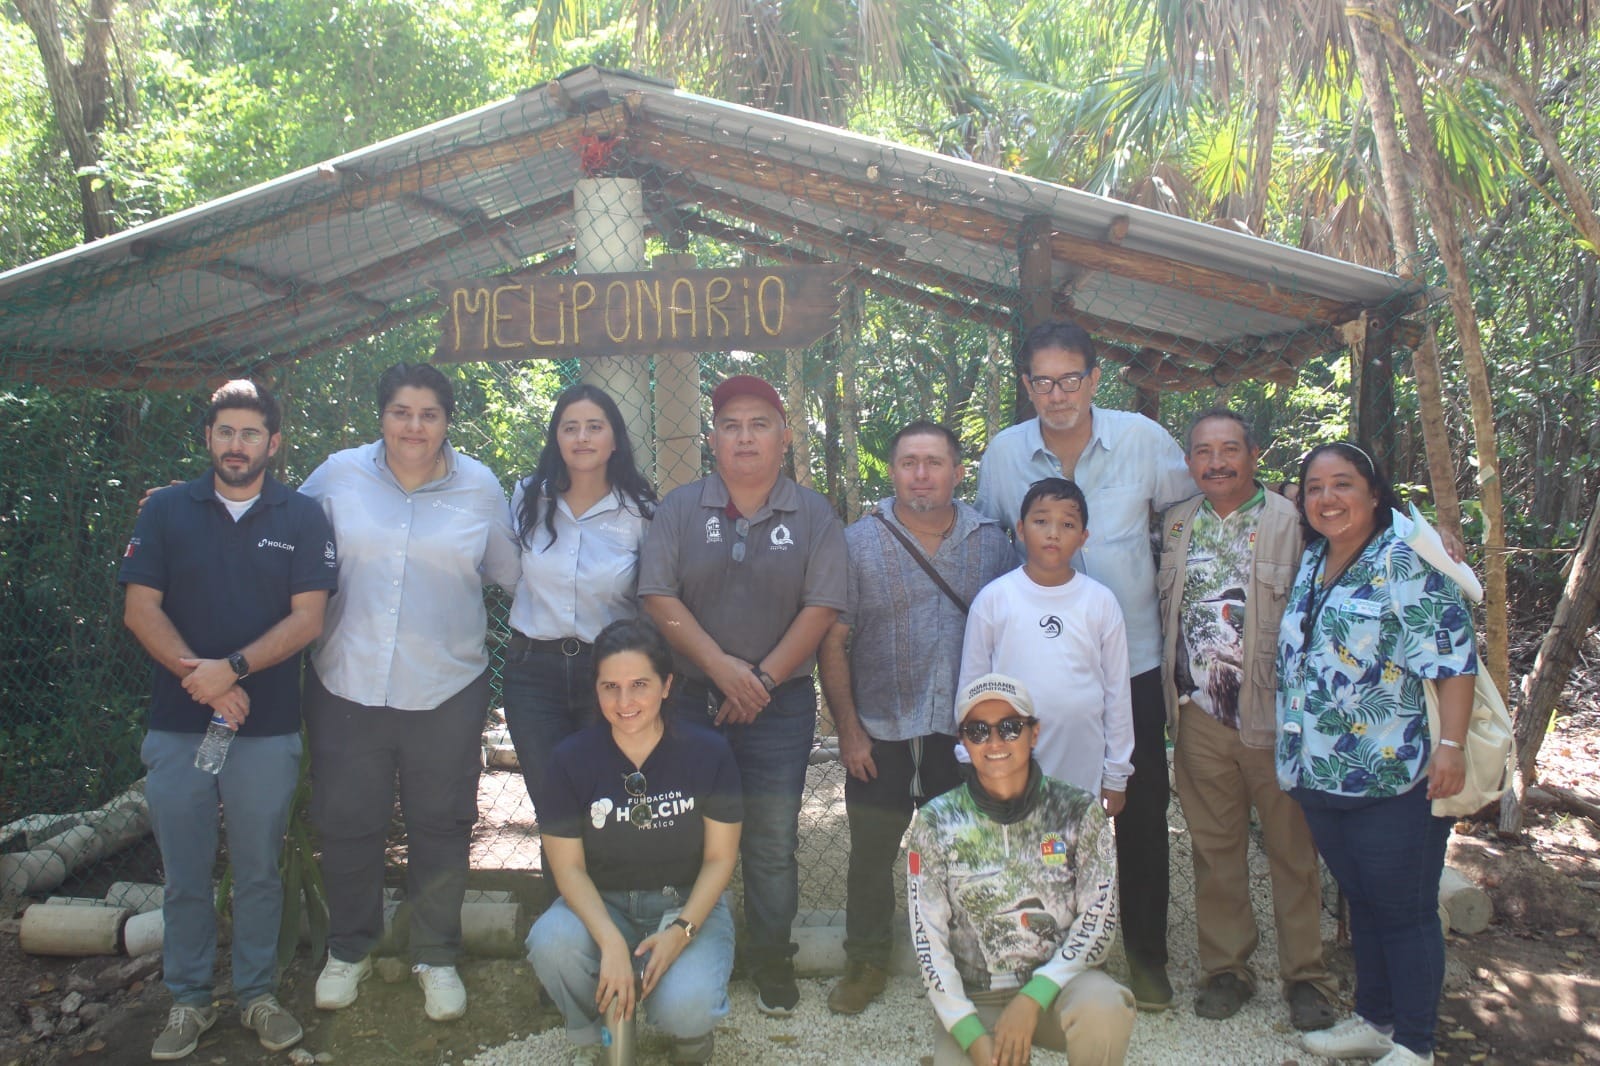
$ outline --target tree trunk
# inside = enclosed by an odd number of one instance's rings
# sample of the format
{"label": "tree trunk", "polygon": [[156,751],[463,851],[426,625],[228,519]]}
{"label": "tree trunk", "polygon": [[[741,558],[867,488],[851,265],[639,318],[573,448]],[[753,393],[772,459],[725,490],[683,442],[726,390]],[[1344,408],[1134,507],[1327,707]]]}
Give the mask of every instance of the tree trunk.
{"label": "tree trunk", "polygon": [[1245,221],[1252,234],[1262,235],[1273,164],[1272,154],[1279,122],[1282,66],[1277,62],[1261,63],[1254,101],[1255,110],[1252,129],[1250,185],[1246,191]]}
{"label": "tree trunk", "polygon": [[[1469,274],[1437,144],[1431,133],[1416,69],[1408,51],[1411,43],[1403,38],[1391,41],[1387,54],[1395,75],[1394,84],[1415,157],[1420,166],[1434,236],[1447,273],[1449,297],[1468,383],[1478,462],[1478,477],[1485,528],[1486,576],[1486,653],[1482,659],[1503,694],[1509,691],[1507,595],[1507,569],[1502,488],[1491,388],[1473,301]],[[1389,31],[1399,35],[1397,0],[1378,0]]]}
{"label": "tree trunk", "polygon": [[75,65],[68,59],[60,28],[60,15],[55,0],[14,0],[15,6],[34,35],[41,58],[54,116],[79,184],[82,224],[86,242],[115,232],[110,185],[93,173],[100,163],[98,135],[104,123],[109,92],[106,57],[114,0],[95,0],[83,27],[84,54],[82,63]]}
{"label": "tree trunk", "polygon": [[[1371,8],[1356,3],[1347,17],[1358,69],[1372,118],[1395,253],[1397,273],[1404,277],[1416,277],[1418,264],[1417,224],[1404,168],[1405,153],[1401,144],[1382,40],[1371,20]],[[1461,513],[1443,401],[1443,390],[1435,327],[1427,321],[1421,346],[1413,351],[1412,362],[1418,391],[1419,411],[1438,525],[1460,535]]]}
{"label": "tree trunk", "polygon": [[847,524],[862,513],[860,462],[858,429],[860,417],[858,362],[860,346],[860,291],[854,285],[845,287],[839,331],[840,381],[841,467],[843,484],[843,517]]}

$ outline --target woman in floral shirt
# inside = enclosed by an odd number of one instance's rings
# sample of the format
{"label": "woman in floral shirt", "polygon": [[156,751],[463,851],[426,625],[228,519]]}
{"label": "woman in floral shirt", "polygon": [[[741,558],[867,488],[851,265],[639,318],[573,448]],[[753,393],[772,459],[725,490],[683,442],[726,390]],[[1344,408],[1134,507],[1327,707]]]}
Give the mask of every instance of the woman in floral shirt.
{"label": "woman in floral shirt", "polygon": [[[1356,977],[1356,1014],[1333,1028],[1301,1036],[1307,1050],[1333,1058],[1376,1058],[1385,1066],[1432,1062],[1433,1036],[1444,968],[1443,937],[1437,915],[1437,894],[1451,821],[1433,816],[1429,800],[1458,793],[1465,779],[1462,749],[1478,667],[1471,616],[1456,586],[1415,554],[1390,528],[1396,494],[1367,451],[1343,441],[1314,448],[1301,465],[1299,502],[1307,545],[1279,632],[1277,771],[1280,785],[1301,803],[1318,848],[1348,901]],[[1441,736],[1430,736],[1423,698],[1422,678],[1438,681]]]}

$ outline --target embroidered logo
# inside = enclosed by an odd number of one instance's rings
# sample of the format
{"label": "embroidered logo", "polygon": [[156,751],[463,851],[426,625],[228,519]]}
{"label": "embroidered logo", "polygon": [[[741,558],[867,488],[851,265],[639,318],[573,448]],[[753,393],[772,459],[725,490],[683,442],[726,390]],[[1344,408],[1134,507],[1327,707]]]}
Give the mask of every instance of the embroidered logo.
{"label": "embroidered logo", "polygon": [[786,525],[779,523],[772,530],[770,536],[770,542],[773,547],[783,549],[793,546],[794,542],[790,530]]}
{"label": "embroidered logo", "polygon": [[293,553],[296,547],[291,544],[266,538],[262,538],[258,543],[258,548],[273,548]]}
{"label": "embroidered logo", "polygon": [[1063,836],[1057,833],[1049,833],[1042,840],[1040,846],[1040,858],[1042,863],[1047,866],[1062,866],[1066,864],[1068,849],[1067,844]]}
{"label": "embroidered logo", "polygon": [[1039,626],[1044,632],[1046,637],[1052,639],[1060,636],[1063,630],[1063,621],[1056,615],[1047,615],[1038,622]]}
{"label": "embroidered logo", "polygon": [[324,551],[324,558],[329,565],[333,565],[336,561],[336,550],[333,541],[326,541]]}
{"label": "embroidered logo", "polygon": [[603,828],[606,820],[614,806],[613,801],[609,798],[603,798],[591,803],[590,810],[590,820],[594,828],[599,829]]}
{"label": "embroidered logo", "polygon": [[127,545],[124,554],[124,558],[131,558],[141,545],[141,538],[137,537],[132,537]]}
{"label": "embroidered logo", "polygon": [[718,515],[713,514],[706,519],[705,528],[705,544],[722,543],[721,520]]}

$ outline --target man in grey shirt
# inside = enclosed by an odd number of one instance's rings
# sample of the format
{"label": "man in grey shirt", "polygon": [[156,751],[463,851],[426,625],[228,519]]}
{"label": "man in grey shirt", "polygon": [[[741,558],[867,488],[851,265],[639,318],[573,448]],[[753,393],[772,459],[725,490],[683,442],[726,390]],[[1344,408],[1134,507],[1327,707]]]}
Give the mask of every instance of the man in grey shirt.
{"label": "man in grey shirt", "polygon": [[845,605],[846,568],[842,526],[826,499],[781,474],[790,437],[777,391],[762,379],[741,375],[725,379],[713,392],[712,446],[717,472],[666,495],[641,546],[639,594],[642,608],[660,627],[675,651],[677,670],[667,714],[711,722],[721,730],[735,752],[744,786],[745,816],[741,843],[747,928],[746,957],[763,1013],[786,1017],[798,1005],[790,931],[798,906],[798,818],[816,725],[816,698],[811,676],[819,643]]}
{"label": "man in grey shirt", "polygon": [[[917,420],[895,434],[888,449],[894,494],[845,530],[849,567],[848,605],[819,648],[820,681],[838,732],[841,759],[847,770],[845,801],[851,839],[846,912],[846,975],[831,991],[827,1005],[836,1013],[859,1014],[884,990],[891,947],[894,912],[893,865],[914,808],[958,785],[954,709],[967,605],[986,583],[1015,566],[1015,554],[1003,527],[952,496],[963,475],[958,437],[944,425]],[[929,566],[946,583],[943,589],[928,571]]]}

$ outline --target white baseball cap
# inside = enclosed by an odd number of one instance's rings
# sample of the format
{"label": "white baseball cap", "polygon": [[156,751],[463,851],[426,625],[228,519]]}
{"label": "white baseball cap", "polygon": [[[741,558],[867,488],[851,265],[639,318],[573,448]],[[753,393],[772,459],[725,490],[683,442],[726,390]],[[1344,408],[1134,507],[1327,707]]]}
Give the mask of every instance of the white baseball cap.
{"label": "white baseball cap", "polygon": [[1018,680],[1007,675],[996,673],[989,673],[973,680],[963,688],[956,709],[957,724],[963,722],[972,709],[979,704],[991,700],[999,700],[1008,704],[1020,715],[1027,718],[1035,718],[1032,701],[1025,686]]}

